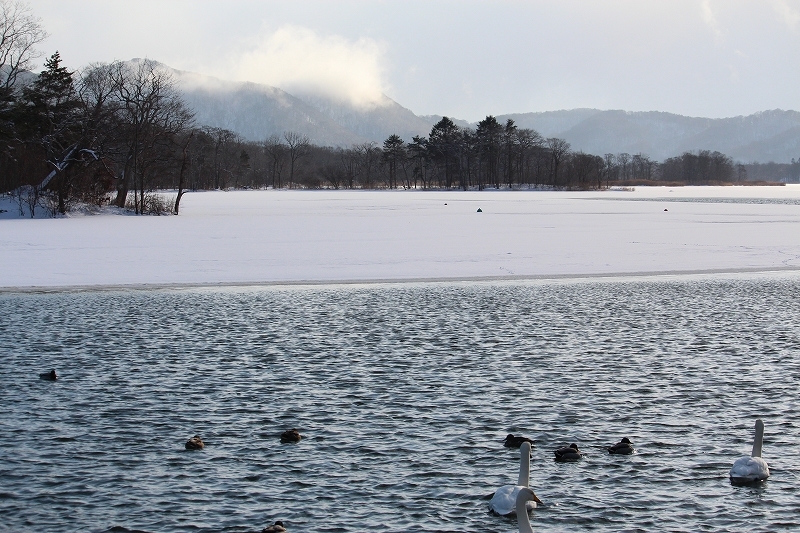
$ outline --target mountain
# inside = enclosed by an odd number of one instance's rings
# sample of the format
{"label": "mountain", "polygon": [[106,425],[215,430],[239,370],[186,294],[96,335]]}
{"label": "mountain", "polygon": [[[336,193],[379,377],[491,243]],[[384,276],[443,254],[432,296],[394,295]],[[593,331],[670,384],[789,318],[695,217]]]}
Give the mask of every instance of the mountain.
{"label": "mountain", "polygon": [[[739,162],[787,162],[800,156],[800,114],[796,111],[772,110],[745,116],[717,119],[684,116],[665,112],[638,112],[582,108],[545,112],[496,115],[501,124],[512,118],[519,127],[535,129],[545,137],[559,137],[568,141],[573,149],[600,155],[608,153],[643,153],[658,161],[686,152],[704,149],[723,152]],[[262,141],[271,135],[281,135],[287,130],[307,135],[313,144],[345,147],[366,142],[381,143],[395,133],[408,142],[415,135],[427,136],[434,124],[441,120],[441,115],[418,116],[385,95],[377,102],[366,106],[358,106],[320,95],[292,93],[263,84],[227,81],[200,74],[172,69],[161,65],[174,76],[188,105],[195,111],[197,124],[229,129],[252,141]],[[450,117],[460,127],[473,127],[477,124]]]}
{"label": "mountain", "polygon": [[717,119],[690,117],[662,112],[630,112],[618,110],[575,109],[563,111],[501,115],[496,118],[502,122],[511,117],[519,127],[535,129],[545,137],[561,137],[569,142],[573,149],[596,154],[627,152],[633,154],[642,153],[659,160],[678,155],[686,151],[717,150],[740,162],[769,161],[788,163],[792,158],[800,158],[800,115],[797,111],[771,110],[744,116]]}
{"label": "mountain", "polygon": [[293,95],[278,88],[256,83],[228,81],[196,73],[177,70],[162,64],[162,68],[173,75],[188,106],[195,111],[197,124],[228,129],[251,141],[262,141],[272,135],[280,136],[287,131],[305,134],[313,144],[332,146],[347,146],[373,141],[380,144],[391,135],[395,133],[408,140],[414,135],[426,135],[430,129],[429,124],[383,94],[379,102],[361,107],[316,95]]}

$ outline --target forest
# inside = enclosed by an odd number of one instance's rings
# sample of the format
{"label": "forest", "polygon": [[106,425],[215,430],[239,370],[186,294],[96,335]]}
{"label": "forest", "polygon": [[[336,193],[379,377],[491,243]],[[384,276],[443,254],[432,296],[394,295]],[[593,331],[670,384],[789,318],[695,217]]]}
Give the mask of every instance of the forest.
{"label": "forest", "polygon": [[[429,135],[403,139],[393,134],[382,143],[367,142],[346,148],[313,145],[306,136],[290,131],[256,142],[244,140],[233,131],[197,124],[172,76],[150,59],[90,65],[76,73],[64,68],[58,51],[47,58],[39,76],[29,73],[35,46],[45,35],[37,21],[21,4],[3,2],[0,18],[0,193],[13,197],[21,210],[33,216],[38,208],[55,217],[76,207],[114,205],[141,214],[178,213],[181,197],[186,191],[235,188],[380,189],[457,189],[466,190],[535,188],[584,190],[636,184],[689,185],[745,182],[749,179],[799,181],[800,161],[787,165],[738,164],[725,154],[702,149],[658,162],[643,154],[590,154],[573,150],[564,138],[545,138],[532,129],[518,128],[510,118],[503,124],[490,114],[474,127],[460,127],[446,116],[433,126]],[[166,206],[162,190],[178,191]]]}

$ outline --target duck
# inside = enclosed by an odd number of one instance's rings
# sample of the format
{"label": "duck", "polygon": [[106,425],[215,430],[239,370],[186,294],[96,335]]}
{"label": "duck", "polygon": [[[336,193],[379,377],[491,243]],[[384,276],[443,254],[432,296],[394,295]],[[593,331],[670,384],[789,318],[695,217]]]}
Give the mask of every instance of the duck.
{"label": "duck", "polygon": [[634,453],[634,448],[631,441],[627,437],[623,437],[619,443],[613,445],[608,447],[607,449],[610,454],[624,454],[626,455]]}
{"label": "duck", "polygon": [[755,436],[751,455],[742,457],[735,461],[729,474],[731,484],[746,484],[760,482],[766,480],[770,475],[768,464],[761,456],[763,443],[764,425],[762,419],[757,419],[755,423]]}
{"label": "duck", "polygon": [[534,443],[534,441],[526,437],[520,436],[515,436],[512,434],[508,434],[504,441],[504,446],[510,448],[519,448],[523,442],[529,442],[532,446]]}
{"label": "duck", "polygon": [[272,525],[268,526],[262,529],[261,533],[284,533],[288,530],[284,526],[282,521],[277,521]]}
{"label": "duck", "polygon": [[203,449],[205,445],[204,444],[199,435],[195,435],[187,441],[185,445],[185,449],[190,450],[196,450]]}
{"label": "duck", "polygon": [[533,533],[533,531],[528,514],[528,504],[532,504],[535,509],[536,503],[542,503],[531,488],[525,487],[518,492],[515,503],[519,532],[522,533]]}
{"label": "duck", "polygon": [[39,378],[43,380],[54,381],[58,379],[55,369],[53,369],[50,371],[45,373],[41,373],[39,374]]}
{"label": "duck", "polygon": [[[529,486],[531,444],[527,442],[523,442],[520,447],[520,469],[517,485],[505,485],[498,488],[492,497],[489,504],[490,511],[501,516],[514,515],[517,511],[516,502],[520,490]],[[535,508],[536,503],[542,503],[536,498],[526,503],[526,509],[530,509]]]}
{"label": "duck", "polygon": [[303,436],[299,434],[298,430],[293,428],[293,429],[285,431],[281,434],[280,441],[283,443],[295,442],[299,442],[303,437]]}
{"label": "duck", "polygon": [[577,444],[573,443],[567,447],[563,447],[558,449],[554,451],[556,461],[562,461],[567,462],[572,461],[576,461],[582,458],[583,454],[579,450]]}

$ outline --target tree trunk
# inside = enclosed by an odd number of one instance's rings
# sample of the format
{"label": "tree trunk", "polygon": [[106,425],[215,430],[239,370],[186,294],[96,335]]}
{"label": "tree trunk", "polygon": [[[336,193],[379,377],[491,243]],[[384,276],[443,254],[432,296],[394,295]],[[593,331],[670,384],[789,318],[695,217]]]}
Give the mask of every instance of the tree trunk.
{"label": "tree trunk", "polygon": [[175,215],[179,215],[179,203],[185,191],[183,191],[185,171],[188,166],[188,147],[194,135],[194,131],[192,131],[183,148],[183,156],[179,176],[178,194],[175,201],[174,210]]}

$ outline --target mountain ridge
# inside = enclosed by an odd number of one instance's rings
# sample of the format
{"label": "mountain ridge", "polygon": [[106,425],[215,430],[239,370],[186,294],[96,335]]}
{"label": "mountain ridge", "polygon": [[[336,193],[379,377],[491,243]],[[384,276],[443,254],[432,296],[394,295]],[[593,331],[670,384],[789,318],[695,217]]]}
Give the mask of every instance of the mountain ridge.
{"label": "mountain ridge", "polygon": [[[661,111],[602,110],[593,108],[494,115],[502,123],[511,118],[518,127],[536,129],[543,137],[560,137],[571,143],[572,149],[600,155],[608,153],[641,153],[659,161],[689,151],[706,150],[719,151],[741,162],[787,162],[800,156],[800,112],[789,110],[767,110],[747,115],[723,118],[692,117]],[[197,124],[230,129],[249,141],[261,142],[271,135],[281,135],[288,130],[308,136],[313,144],[344,147],[371,142],[380,144],[393,133],[408,141],[415,135],[427,136],[433,126],[443,115],[417,115],[385,95],[372,105],[359,107],[322,95],[290,93],[279,88],[259,83],[231,81],[160,65],[174,76],[187,104],[195,111]],[[460,127],[474,127],[477,123],[450,117]]]}

